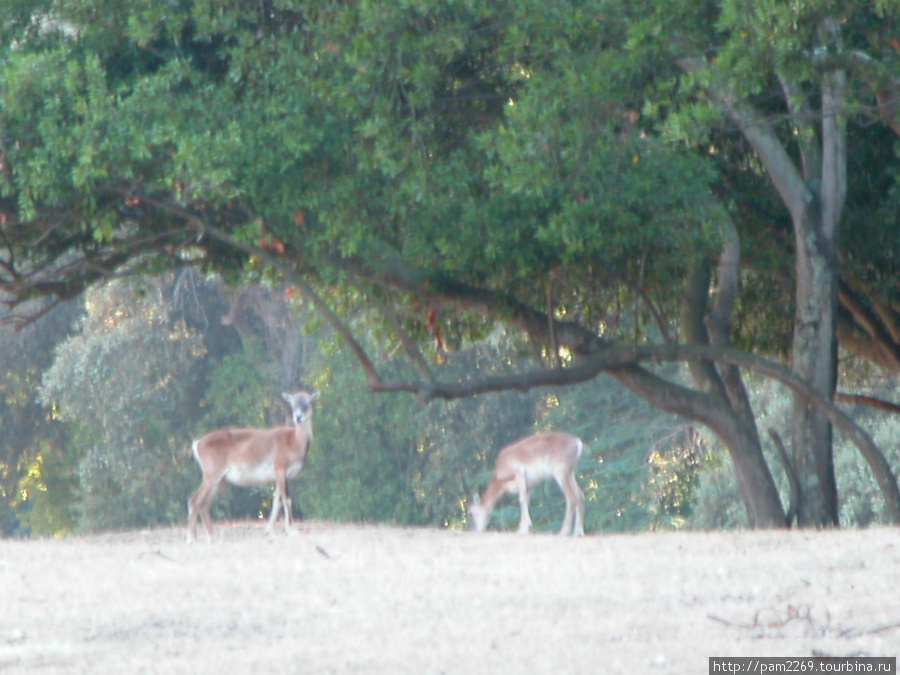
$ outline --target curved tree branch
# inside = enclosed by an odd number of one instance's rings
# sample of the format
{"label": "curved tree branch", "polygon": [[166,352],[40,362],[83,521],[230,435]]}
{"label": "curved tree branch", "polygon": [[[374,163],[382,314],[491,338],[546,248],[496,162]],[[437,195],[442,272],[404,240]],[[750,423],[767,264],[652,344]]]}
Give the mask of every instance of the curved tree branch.
{"label": "curved tree branch", "polygon": [[415,366],[422,377],[429,381],[433,381],[434,377],[423,354],[411,336],[405,331],[397,314],[389,304],[384,302],[370,289],[363,288],[362,284],[355,283],[356,287],[365,294],[369,301],[383,315],[397,335],[409,359]]}
{"label": "curved tree branch", "polygon": [[[866,432],[832,404],[818,396],[802,381],[780,364],[731,348],[689,345],[637,346],[613,346],[579,323],[554,320],[510,295],[470,286],[455,280],[429,274],[405,263],[390,252],[371,265],[345,260],[339,262],[339,266],[373,282],[424,295],[433,295],[469,310],[497,317],[546,341],[551,321],[559,344],[568,348],[579,360],[575,366],[491,378],[463,383],[384,381],[363,347],[348,328],[304,279],[298,269],[304,266],[294,250],[277,256],[268,250],[236,239],[208,222],[203,215],[185,211],[178,214],[183,221],[179,231],[183,238],[188,224],[203,236],[211,237],[232,249],[256,256],[282,273],[322,314],[352,350],[366,374],[370,390],[378,392],[412,392],[422,400],[459,398],[487,392],[514,389],[525,390],[536,386],[573,384],[591,379],[606,371],[628,386],[642,390],[655,389],[653,403],[670,410],[684,409],[687,415],[703,421],[703,407],[710,405],[710,396],[661,379],[639,367],[642,362],[684,361],[713,361],[750,369],[780,381],[817,408],[861,450],[873,471],[887,503],[891,522],[900,523],[900,492],[889,465]],[[162,205],[172,214],[178,205]]]}
{"label": "curved tree branch", "polygon": [[768,432],[776,450],[776,453],[788,479],[789,487],[789,504],[786,516],[789,525],[793,523],[796,518],[797,512],[797,507],[800,497],[800,485],[781,437],[774,428],[770,428]]}
{"label": "curved tree branch", "polygon": [[678,66],[686,73],[709,73],[710,81],[704,86],[707,93],[719,109],[723,111],[738,127],[744,137],[754,150],[765,167],[782,199],[795,221],[802,217],[809,203],[813,198],[803,178],[783,145],[771,125],[762,114],[745,101],[737,98],[724,86],[720,86],[714,81],[715,73],[706,59],[699,57],[684,57],[676,60]]}
{"label": "curved tree branch", "polygon": [[834,397],[836,402],[846,403],[856,405],[861,405],[874,408],[896,414],[900,414],[900,405],[874,397],[870,396],[854,394],[848,394],[837,392]]}
{"label": "curved tree branch", "polygon": [[779,381],[824,414],[834,426],[858,447],[872,470],[884,498],[890,523],[900,524],[900,490],[890,465],[867,432],[857,425],[849,416],[821,397],[783,365],[758,356],[730,348],[682,345],[611,347],[588,357],[573,367],[487,378],[477,381],[462,383],[390,383],[385,387],[376,387],[373,391],[405,391],[414,393],[424,400],[437,398],[450,399],[512,389],[525,390],[544,385],[569,385],[587,381],[602,373],[639,365],[643,362],[685,361],[714,361],[746,368]]}

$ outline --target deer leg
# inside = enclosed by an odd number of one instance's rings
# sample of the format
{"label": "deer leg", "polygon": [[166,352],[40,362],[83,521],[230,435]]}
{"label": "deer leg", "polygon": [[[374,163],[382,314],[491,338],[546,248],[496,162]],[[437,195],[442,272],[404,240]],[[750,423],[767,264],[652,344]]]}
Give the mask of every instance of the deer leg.
{"label": "deer leg", "polygon": [[[571,508],[574,513],[574,524],[571,533],[574,536],[584,536],[584,496],[573,473],[566,478],[566,487],[563,488],[566,494],[567,506],[567,513],[566,517],[568,522]],[[565,529],[566,523],[563,524]]]}
{"label": "deer leg", "polygon": [[565,496],[566,506],[564,518],[559,534],[564,535],[569,534],[572,528],[572,523],[574,515],[574,505],[570,486],[566,478],[556,477],[556,481]]}
{"label": "deer leg", "polygon": [[520,506],[520,521],[517,532],[520,534],[528,534],[532,525],[529,509],[530,489],[528,484],[527,477],[524,472],[518,474],[516,478],[516,483]]}
{"label": "deer leg", "polygon": [[188,501],[188,524],[187,543],[193,543],[197,533],[198,517],[203,523],[207,533],[208,542],[212,542],[212,523],[209,509],[211,503],[219,491],[221,477],[213,479],[204,479],[200,486]]}
{"label": "deer leg", "polygon": [[273,534],[275,525],[277,521],[280,509],[282,509],[286,496],[286,479],[283,471],[276,473],[276,485],[272,503],[272,507],[266,530],[267,534]]}
{"label": "deer leg", "polygon": [[293,534],[292,523],[292,500],[290,494],[290,489],[289,482],[286,478],[285,481],[284,490],[282,498],[282,503],[284,518],[285,534]]}
{"label": "deer leg", "polygon": [[199,506],[201,501],[205,496],[209,489],[205,480],[191,497],[188,501],[188,520],[187,543],[190,544],[194,543],[196,537],[199,513]]}
{"label": "deer leg", "polygon": [[198,516],[195,505],[195,500],[198,494],[195,492],[188,501],[187,505],[188,509],[187,537],[186,540],[188,544],[194,543],[197,525],[197,518]]}
{"label": "deer leg", "polygon": [[276,486],[273,498],[272,506],[265,533],[271,535],[274,531],[274,525],[277,519],[280,506],[281,498],[280,489]]}
{"label": "deer leg", "polygon": [[576,485],[577,492],[576,495],[575,516],[575,520],[573,532],[573,536],[584,536],[584,519],[585,505],[584,496],[579,486]]}
{"label": "deer leg", "polygon": [[212,543],[213,529],[213,524],[210,510],[213,503],[221,491],[224,476],[214,482],[206,497],[200,506],[199,510],[201,519],[207,532],[207,540]]}

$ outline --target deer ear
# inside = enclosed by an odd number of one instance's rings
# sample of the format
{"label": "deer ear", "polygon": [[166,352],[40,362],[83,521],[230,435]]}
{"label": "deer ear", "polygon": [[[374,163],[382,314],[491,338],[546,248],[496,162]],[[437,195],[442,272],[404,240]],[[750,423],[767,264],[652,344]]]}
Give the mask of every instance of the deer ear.
{"label": "deer ear", "polygon": [[291,403],[291,398],[289,394],[282,392],[281,396],[286,402]]}
{"label": "deer ear", "polygon": [[319,399],[320,395],[321,394],[317,391],[313,390],[310,395],[310,401],[315,401]]}

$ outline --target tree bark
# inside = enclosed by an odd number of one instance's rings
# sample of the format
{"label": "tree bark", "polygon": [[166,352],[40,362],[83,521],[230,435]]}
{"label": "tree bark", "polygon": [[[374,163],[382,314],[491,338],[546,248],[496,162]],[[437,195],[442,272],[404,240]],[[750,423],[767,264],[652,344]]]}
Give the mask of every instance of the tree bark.
{"label": "tree bark", "polygon": [[[738,368],[727,364],[717,364],[713,361],[690,361],[689,365],[694,381],[700,389],[719,402],[718,419],[708,424],[726,444],[733,463],[750,524],[754,527],[785,527],[787,522],[782,503],[764,455],[752,409]],[[689,273],[681,306],[680,320],[684,341],[689,344],[708,345],[715,341],[716,346],[730,347],[730,318],[733,311],[740,261],[740,245],[736,230],[729,221],[723,224],[724,241],[717,272],[718,290],[712,311],[707,316],[706,309],[712,277],[711,266],[707,259],[696,260]]]}
{"label": "tree bark", "polygon": [[[768,121],[745,101],[735,98],[726,85],[713,82],[707,90],[714,103],[732,119],[763,165],[791,216],[795,242],[796,300],[792,369],[819,396],[829,401],[833,399],[836,382],[837,344],[836,332],[839,275],[836,254],[837,234],[846,195],[846,135],[843,113],[845,78],[844,72],[834,67],[823,75],[819,134],[815,130],[807,99],[802,94],[802,88],[787,77],[781,77],[782,88],[797,131],[796,140],[802,168],[801,172]],[[798,524],[802,527],[826,527],[838,524],[838,504],[832,452],[832,434],[830,422],[803,397],[795,396],[792,432],[792,461],[799,483]],[[839,44],[838,23],[826,18],[822,23],[820,34],[822,41],[830,45]],[[679,64],[687,73],[709,68],[705,59],[680,59]]]}
{"label": "tree bark", "polygon": [[[821,397],[832,401],[836,386],[837,344],[837,318],[839,278],[836,250],[838,232],[846,196],[846,131],[844,121],[845,76],[842,70],[825,71],[822,79],[821,128],[821,164],[803,167],[811,185],[811,199],[806,200],[803,212],[794,216],[797,287],[792,369]],[[799,525],[819,527],[838,525],[838,501],[832,449],[832,429],[827,419],[800,397],[794,396],[793,463],[800,486],[797,512]],[[830,18],[822,22],[823,43],[839,39],[837,23]]]}

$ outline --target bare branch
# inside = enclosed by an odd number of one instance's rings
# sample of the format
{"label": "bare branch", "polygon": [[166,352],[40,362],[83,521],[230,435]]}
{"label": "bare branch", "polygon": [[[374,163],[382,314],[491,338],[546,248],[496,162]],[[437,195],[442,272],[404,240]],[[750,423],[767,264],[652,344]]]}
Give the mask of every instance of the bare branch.
{"label": "bare branch", "polygon": [[879,398],[863,395],[854,394],[836,393],[834,398],[836,402],[863,405],[896,414],[900,414],[900,404],[893,403]]}
{"label": "bare branch", "polygon": [[795,471],[794,470],[785,446],[781,437],[774,428],[770,428],[768,432],[776,450],[777,455],[788,480],[790,492],[789,505],[787,510],[786,519],[789,525],[796,519],[800,495],[800,485]]}
{"label": "bare branch", "polygon": [[328,305],[304,280],[294,267],[285,260],[260,247],[237,240],[220,229],[213,226],[200,217],[195,215],[197,226],[206,234],[241,251],[258,257],[266,263],[283,274],[286,280],[297,287],[300,292],[321,314],[352,350],[366,375],[370,389],[376,390],[384,384],[374,364],[363,347],[356,339],[352,332],[337,316]]}
{"label": "bare branch", "polygon": [[851,315],[856,325],[860,327],[870,339],[878,361],[883,367],[895,371],[900,370],[900,350],[891,333],[885,326],[878,313],[873,312],[866,307],[847,283],[842,281],[839,286],[839,302]]}
{"label": "bare branch", "polygon": [[[772,180],[784,203],[788,208],[795,222],[799,220],[809,204],[812,196],[803,178],[769,122],[763,115],[746,101],[738,98],[724,85],[717,85],[711,76],[711,81],[705,85],[705,90],[717,107],[730,117],[737,126],[748,143],[752,146]],[[684,57],[677,60],[678,66],[687,73],[712,72],[706,59],[698,57]]]}
{"label": "bare branch", "polygon": [[357,288],[361,291],[386,319],[397,335],[407,355],[427,382],[434,381],[434,377],[423,354],[414,341],[403,328],[398,316],[390,305],[381,301],[371,290],[364,289],[360,283],[354,282]]}

